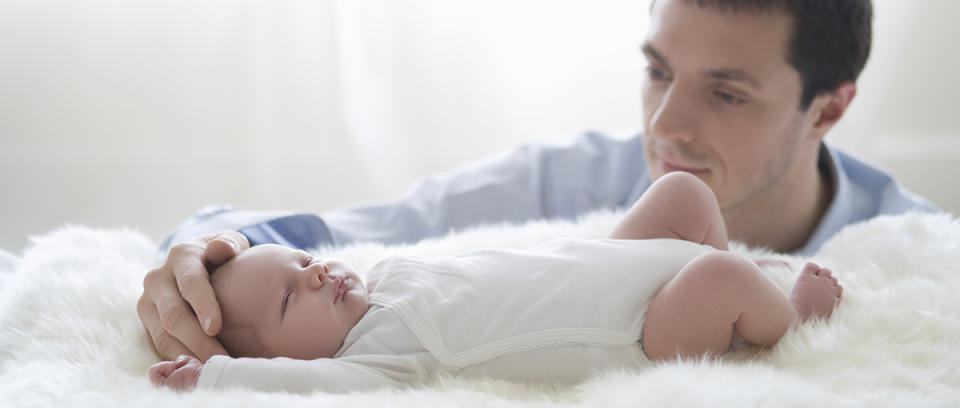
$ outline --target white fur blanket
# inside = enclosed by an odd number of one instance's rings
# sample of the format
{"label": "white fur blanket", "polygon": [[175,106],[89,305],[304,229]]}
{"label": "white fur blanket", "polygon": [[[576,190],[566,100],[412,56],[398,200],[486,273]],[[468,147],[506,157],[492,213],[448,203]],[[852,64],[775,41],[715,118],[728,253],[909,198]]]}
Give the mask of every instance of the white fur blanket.
{"label": "white fur blanket", "polygon": [[[314,394],[305,396],[244,391],[178,393],[151,387],[145,373],[158,358],[147,341],[134,309],[145,271],[161,263],[153,243],[137,232],[68,227],[34,239],[0,297],[0,404],[4,406],[267,406],[522,406],[814,406],[960,406],[960,222],[947,215],[909,215],[881,218],[847,228],[826,244],[813,260],[833,269],[845,286],[843,303],[828,323],[796,326],[771,350],[744,349],[717,361],[690,361],[665,364],[643,372],[607,372],[577,386],[556,388],[498,381],[472,381],[450,378],[425,387],[343,395]],[[363,270],[388,254],[447,255],[478,247],[527,247],[560,236],[603,237],[618,218],[618,214],[600,212],[575,223],[559,222],[482,228],[407,247],[359,246],[324,252],[344,258]],[[736,246],[732,249],[752,257],[771,256],[791,262],[794,267],[767,270],[771,277],[787,291],[804,260]]]}

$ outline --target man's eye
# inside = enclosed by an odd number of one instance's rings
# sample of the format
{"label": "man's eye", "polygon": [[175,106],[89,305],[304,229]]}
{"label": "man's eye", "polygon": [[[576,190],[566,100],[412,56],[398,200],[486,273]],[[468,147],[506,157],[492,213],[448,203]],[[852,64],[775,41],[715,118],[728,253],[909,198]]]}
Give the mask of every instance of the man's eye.
{"label": "man's eye", "polygon": [[728,93],[719,91],[715,91],[715,95],[724,102],[731,105],[738,105],[743,103],[744,101],[743,99]]}
{"label": "man's eye", "polygon": [[651,66],[647,66],[646,69],[648,77],[653,80],[662,80],[666,78],[666,74],[662,71],[658,69]]}

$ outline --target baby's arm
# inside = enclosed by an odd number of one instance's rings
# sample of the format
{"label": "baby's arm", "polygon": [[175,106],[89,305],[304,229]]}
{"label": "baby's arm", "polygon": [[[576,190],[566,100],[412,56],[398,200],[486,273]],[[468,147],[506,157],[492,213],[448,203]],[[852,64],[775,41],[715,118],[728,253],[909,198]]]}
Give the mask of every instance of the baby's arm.
{"label": "baby's arm", "polygon": [[164,386],[179,390],[199,388],[221,389],[239,387],[264,391],[278,391],[308,393],[313,391],[346,392],[370,389],[391,385],[400,385],[417,381],[420,377],[419,365],[409,357],[402,356],[376,355],[348,357],[334,359],[300,360],[285,358],[233,358],[219,355],[213,357],[204,364],[193,358],[171,362],[161,362],[150,368],[151,382],[157,386]]}
{"label": "baby's arm", "polygon": [[182,391],[187,391],[195,388],[203,368],[203,362],[191,356],[182,355],[175,361],[163,361],[152,366],[149,370],[149,377],[151,382],[158,387],[168,387],[175,390]]}

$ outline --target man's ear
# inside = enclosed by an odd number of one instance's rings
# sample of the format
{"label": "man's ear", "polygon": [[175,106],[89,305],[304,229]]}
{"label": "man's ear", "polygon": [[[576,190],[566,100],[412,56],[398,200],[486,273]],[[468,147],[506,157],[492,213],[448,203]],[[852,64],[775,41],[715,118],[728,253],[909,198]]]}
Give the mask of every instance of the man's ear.
{"label": "man's ear", "polygon": [[853,82],[844,82],[831,92],[821,94],[816,97],[811,105],[811,109],[815,110],[812,132],[817,138],[822,140],[826,133],[841,119],[857,92],[856,84]]}

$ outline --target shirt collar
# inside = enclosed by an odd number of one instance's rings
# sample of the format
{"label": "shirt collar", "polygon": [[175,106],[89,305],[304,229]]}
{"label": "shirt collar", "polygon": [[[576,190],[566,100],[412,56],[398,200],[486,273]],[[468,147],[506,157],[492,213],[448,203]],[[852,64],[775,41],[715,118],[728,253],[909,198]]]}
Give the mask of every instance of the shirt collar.
{"label": "shirt collar", "polygon": [[831,184],[832,194],[830,203],[803,247],[791,253],[796,255],[809,256],[819,249],[823,243],[845,225],[852,211],[852,201],[850,181],[843,167],[839,165],[840,160],[835,150],[829,147],[821,141],[818,158],[818,168],[821,174],[826,174]]}

